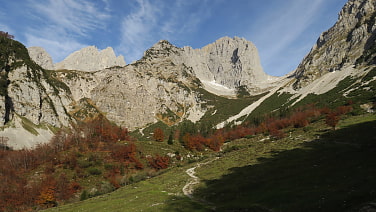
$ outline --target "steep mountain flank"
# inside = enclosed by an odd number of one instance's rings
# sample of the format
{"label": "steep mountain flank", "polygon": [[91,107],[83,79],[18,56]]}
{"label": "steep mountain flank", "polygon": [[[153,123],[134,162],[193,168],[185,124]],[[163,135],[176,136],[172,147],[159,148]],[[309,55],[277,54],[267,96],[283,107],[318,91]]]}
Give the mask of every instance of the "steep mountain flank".
{"label": "steep mountain flank", "polygon": [[89,46],[82,49],[71,54],[67,58],[60,62],[55,64],[55,68],[58,69],[79,70],[82,71],[96,71],[115,66],[126,66],[123,56],[119,55],[117,58],[112,48],[110,47],[100,51],[94,46]]}
{"label": "steep mountain flank", "polygon": [[1,56],[0,62],[1,66],[0,79],[1,89],[0,96],[1,100],[0,111],[1,120],[0,127],[9,127],[27,131],[32,134],[25,137],[25,134],[14,132],[14,130],[5,129],[4,131],[0,131],[0,136],[4,136],[9,138],[9,143],[17,143],[21,141],[27,146],[35,145],[35,142],[43,142],[33,137],[40,135],[38,128],[44,126],[52,126],[57,127],[68,126],[71,120],[67,112],[67,106],[71,103],[70,90],[67,86],[54,78],[53,73],[42,68],[29,58],[27,49],[20,43],[16,41],[2,37],[0,37]]}
{"label": "steep mountain flank", "polygon": [[298,67],[294,74],[295,80],[293,87],[296,90],[306,86],[315,80],[328,73],[343,70],[348,66],[359,65],[362,63],[366,63],[368,65],[376,64],[375,56],[376,54],[376,10],[375,12],[376,4],[375,0],[349,0],[339,14],[339,19],[335,25],[327,31],[322,33],[316,44]]}
{"label": "steep mountain flank", "polygon": [[322,34],[315,45],[292,74],[278,80],[279,84],[265,96],[247,107],[238,114],[229,118],[217,126],[222,128],[225,123],[241,123],[245,120],[251,120],[261,114],[271,112],[280,112],[304,105],[313,103],[320,106],[337,105],[337,106],[345,104],[350,101],[359,104],[371,105],[376,101],[375,97],[376,89],[376,20],[376,2],[371,0],[349,0],[340,12],[338,22],[331,28]]}

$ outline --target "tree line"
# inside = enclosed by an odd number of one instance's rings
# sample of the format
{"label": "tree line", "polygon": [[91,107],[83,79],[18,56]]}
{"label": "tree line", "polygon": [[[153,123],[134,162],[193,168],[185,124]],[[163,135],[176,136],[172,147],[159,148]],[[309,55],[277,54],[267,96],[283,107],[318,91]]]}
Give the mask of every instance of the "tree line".
{"label": "tree line", "polygon": [[[224,142],[260,134],[268,135],[275,139],[283,139],[286,135],[284,131],[288,127],[299,128],[306,127],[312,122],[324,117],[326,124],[335,130],[341,116],[352,111],[351,102],[346,105],[338,107],[334,109],[330,109],[326,107],[322,108],[318,108],[313,104],[298,108],[282,116],[265,115],[264,117],[255,119],[253,123],[248,122],[232,127],[228,127],[220,129],[213,129],[206,131],[198,129],[192,124],[187,124],[170,134],[168,142],[171,143],[171,138],[174,134],[174,139],[179,141],[187,150],[202,151],[206,149],[210,149],[214,151],[219,151]],[[160,142],[164,140],[164,131],[160,128],[156,128],[154,131],[154,139]]]}

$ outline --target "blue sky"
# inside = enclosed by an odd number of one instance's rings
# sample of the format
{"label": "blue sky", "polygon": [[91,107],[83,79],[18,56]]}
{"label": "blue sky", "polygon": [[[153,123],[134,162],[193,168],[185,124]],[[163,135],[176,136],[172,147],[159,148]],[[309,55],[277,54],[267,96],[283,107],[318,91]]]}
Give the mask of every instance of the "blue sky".
{"label": "blue sky", "polygon": [[109,46],[113,47],[116,53],[124,56],[127,63],[141,58],[144,51],[160,40],[164,39],[179,47],[188,46],[195,48],[200,48],[224,36],[235,37],[242,37],[254,43],[259,51],[261,62],[265,72],[271,75],[280,76],[293,71],[315,43],[320,34],[330,28],[336,22],[339,12],[347,0],[27,0],[7,1],[3,0],[0,9],[0,30],[8,32],[28,47],[33,46],[41,46],[49,52],[55,62],[59,62],[71,53],[89,45],[96,45],[100,50]]}

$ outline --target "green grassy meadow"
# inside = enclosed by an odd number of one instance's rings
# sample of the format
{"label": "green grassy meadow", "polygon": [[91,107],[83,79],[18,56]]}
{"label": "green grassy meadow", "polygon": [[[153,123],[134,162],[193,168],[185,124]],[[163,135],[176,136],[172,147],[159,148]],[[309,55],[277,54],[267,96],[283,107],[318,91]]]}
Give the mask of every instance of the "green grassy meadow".
{"label": "green grassy meadow", "polygon": [[183,195],[182,189],[190,178],[185,172],[189,168],[194,167],[197,162],[192,163],[167,169],[161,174],[155,177],[123,187],[111,193],[96,197],[83,201],[47,210],[48,211],[214,211],[269,211],[357,211],[365,205],[376,201],[376,115],[350,116],[340,121],[338,130],[333,131],[320,120],[305,128],[293,129],[288,129],[286,138],[278,140],[273,140],[265,136],[256,136],[251,138],[232,141],[225,144],[219,153],[205,152],[201,162],[209,161],[216,157],[220,158],[196,169],[196,174],[201,180],[195,191],[193,200]]}

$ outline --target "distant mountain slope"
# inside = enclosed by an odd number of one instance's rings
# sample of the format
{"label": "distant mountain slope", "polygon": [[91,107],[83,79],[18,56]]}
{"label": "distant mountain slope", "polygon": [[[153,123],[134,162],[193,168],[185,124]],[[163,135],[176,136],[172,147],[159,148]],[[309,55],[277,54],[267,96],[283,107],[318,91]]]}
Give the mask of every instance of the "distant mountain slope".
{"label": "distant mountain slope", "polygon": [[336,24],[326,32],[322,33],[316,44],[300,64],[294,74],[295,80],[293,87],[297,90],[305,86],[322,76],[328,73],[343,70],[347,67],[357,65],[357,68],[362,68],[358,65],[376,65],[376,45],[376,1],[372,0],[349,0],[339,14],[339,18]]}
{"label": "distant mountain slope", "polygon": [[115,53],[111,47],[109,47],[100,51],[94,46],[88,46],[71,54],[61,62],[55,64],[55,69],[66,69],[70,70],[91,71],[96,71],[115,66],[125,66],[126,64],[124,59],[121,55],[116,57]]}
{"label": "distant mountain slope", "polygon": [[245,120],[249,120],[255,117],[272,111],[277,112],[290,108],[312,103],[324,106],[337,105],[344,104],[348,101],[356,101],[357,105],[364,104],[371,104],[376,101],[376,32],[376,1],[370,0],[349,0],[341,11],[337,22],[334,26],[320,36],[316,44],[292,74],[288,75],[282,79],[278,80],[280,88],[269,93],[267,98],[263,97],[264,101],[258,101],[244,109],[241,113],[229,118],[217,126],[222,126],[226,123],[240,123]]}
{"label": "distant mountain slope", "polygon": [[[259,94],[267,89],[276,85],[267,83],[271,81],[275,82],[276,78],[266,75],[262,70],[256,50],[252,43],[239,38],[227,38],[218,39],[215,44],[210,45],[200,50],[193,50],[187,47],[179,48],[164,40],[157,43],[145,52],[143,58],[124,67],[115,67],[99,71],[87,73],[79,71],[57,71],[59,78],[71,88],[74,99],[78,101],[83,98],[89,98],[97,107],[101,111],[112,121],[120,125],[133,129],[143,127],[159,121],[171,126],[185,120],[197,122],[209,111],[215,112],[213,103],[203,93],[204,89],[215,94],[235,98],[242,85],[245,93]],[[214,71],[207,67],[218,67]],[[233,62],[238,63],[238,68]]]}

